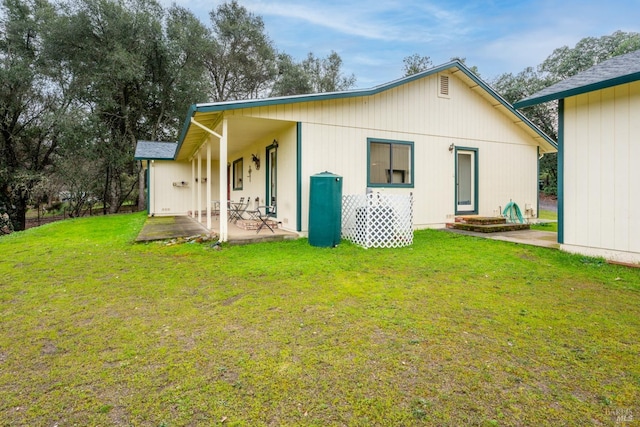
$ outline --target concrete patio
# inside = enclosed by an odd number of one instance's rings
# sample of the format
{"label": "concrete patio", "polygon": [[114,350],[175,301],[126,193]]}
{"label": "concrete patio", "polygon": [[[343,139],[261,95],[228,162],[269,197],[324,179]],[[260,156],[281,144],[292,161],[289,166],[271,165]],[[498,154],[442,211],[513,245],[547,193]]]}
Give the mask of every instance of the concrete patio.
{"label": "concrete patio", "polygon": [[559,249],[559,245],[557,242],[557,233],[553,232],[534,230],[525,230],[509,231],[490,233],[486,233],[452,229],[444,229],[449,232],[471,236],[522,244],[551,248],[555,249]]}
{"label": "concrete patio", "polygon": [[[152,217],[148,217],[135,242],[145,242],[170,239],[182,237],[189,237],[201,235],[219,234],[219,221],[217,217],[212,221],[212,230],[209,230],[196,219],[186,216],[156,216]],[[236,244],[236,245],[270,241],[278,241],[298,238],[298,234],[283,230],[278,228],[274,228],[272,233],[266,226],[262,228],[259,233],[254,230],[248,230],[241,228],[232,222],[228,223],[228,244]]]}
{"label": "concrete patio", "polygon": [[[218,234],[219,227],[217,217],[212,221],[212,232],[195,219],[185,216],[164,216],[160,217],[148,217],[135,242],[145,242],[203,235]],[[526,230],[490,233],[484,233],[450,229],[442,229],[449,232],[471,236],[522,244],[558,249],[557,233],[534,230]],[[265,227],[258,233],[254,230],[243,229],[231,222],[228,225],[228,244],[247,244],[261,242],[287,240],[299,238],[298,234],[275,228],[273,233]]]}

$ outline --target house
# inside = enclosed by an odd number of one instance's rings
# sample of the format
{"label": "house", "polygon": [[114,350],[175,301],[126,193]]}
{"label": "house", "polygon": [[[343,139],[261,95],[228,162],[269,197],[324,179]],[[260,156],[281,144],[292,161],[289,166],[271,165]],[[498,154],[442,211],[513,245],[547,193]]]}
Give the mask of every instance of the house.
{"label": "house", "polygon": [[558,241],[564,250],[585,255],[603,257],[610,260],[640,264],[640,190],[638,186],[640,180],[640,149],[640,50],[612,58],[541,91],[514,104],[519,108],[557,100],[559,113],[558,122]]}
{"label": "house", "polygon": [[227,203],[216,204],[217,200],[237,200],[243,196],[260,205],[277,205],[275,218],[282,228],[304,235],[308,232],[310,176],[327,171],[343,177],[343,194],[364,194],[369,191],[393,194],[413,194],[413,228],[442,227],[456,215],[498,215],[507,203],[514,201],[533,216],[537,211],[538,157],[557,150],[555,143],[459,61],[452,62],[371,89],[191,105],[177,143],[139,142],[135,158],[144,162],[148,175],[148,211],[150,215],[195,215],[210,229],[212,222],[209,206],[219,206],[221,240],[227,240]]}

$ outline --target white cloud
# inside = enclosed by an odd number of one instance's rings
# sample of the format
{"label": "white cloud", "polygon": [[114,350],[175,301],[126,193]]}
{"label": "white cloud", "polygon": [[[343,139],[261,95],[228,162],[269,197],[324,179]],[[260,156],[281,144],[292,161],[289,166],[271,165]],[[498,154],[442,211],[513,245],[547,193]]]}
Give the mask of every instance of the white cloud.
{"label": "white cloud", "polygon": [[[409,40],[430,41],[438,35],[448,37],[458,32],[462,20],[457,14],[430,4],[422,2],[375,3],[367,1],[343,2],[334,3],[328,2],[275,2],[258,0],[243,3],[243,5],[258,15],[284,18],[296,22],[292,25],[301,25],[309,24],[341,34],[373,40],[405,42]],[[306,27],[309,32],[315,29]]]}
{"label": "white cloud", "polygon": [[[309,51],[318,56],[326,56],[332,49],[342,56],[345,71],[356,75],[359,87],[367,87],[387,82],[400,77],[403,58],[412,54],[429,55],[435,65],[448,61],[453,56],[466,57],[468,65],[477,65],[484,78],[489,79],[505,72],[517,73],[528,66],[537,66],[557,48],[566,45],[572,46],[581,39],[588,36],[598,37],[616,30],[640,31],[640,22],[637,18],[640,8],[639,0],[617,0],[614,8],[611,3],[583,0],[512,0],[508,2],[500,0],[460,0],[454,3],[431,0],[391,0],[380,2],[372,0],[238,0],[240,4],[256,15],[263,18],[267,32],[274,41],[276,48],[301,60]],[[159,0],[167,7],[174,1],[192,11],[205,23],[209,23],[208,13],[226,0]]]}

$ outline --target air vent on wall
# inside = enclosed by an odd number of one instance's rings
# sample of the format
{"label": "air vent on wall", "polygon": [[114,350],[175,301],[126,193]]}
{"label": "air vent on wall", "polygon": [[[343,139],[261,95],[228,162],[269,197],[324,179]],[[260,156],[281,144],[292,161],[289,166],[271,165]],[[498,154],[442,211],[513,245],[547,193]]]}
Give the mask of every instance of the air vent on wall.
{"label": "air vent on wall", "polygon": [[449,76],[445,75],[440,75],[439,78],[438,96],[449,98]]}

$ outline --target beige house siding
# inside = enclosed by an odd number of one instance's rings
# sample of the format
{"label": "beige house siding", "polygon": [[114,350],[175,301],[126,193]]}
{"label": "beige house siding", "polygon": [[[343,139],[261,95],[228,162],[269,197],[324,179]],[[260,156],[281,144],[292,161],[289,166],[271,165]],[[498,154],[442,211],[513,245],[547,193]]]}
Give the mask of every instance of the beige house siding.
{"label": "beige house siding", "polygon": [[[302,232],[307,230],[309,186],[309,176],[328,170],[344,177],[343,194],[361,194],[367,190],[367,138],[414,142],[415,176],[414,189],[375,188],[375,191],[413,193],[415,198],[414,223],[416,227],[441,226],[454,215],[455,155],[448,149],[451,144],[478,149],[479,189],[479,215],[494,215],[511,200],[519,204],[524,211],[525,204],[537,209],[537,147],[531,137],[454,75],[450,79],[450,94],[448,98],[438,97],[438,75],[432,75],[394,88],[372,96],[251,108],[227,112],[230,117],[245,116],[302,123]],[[295,186],[287,187],[287,183],[295,183],[295,176],[279,180],[279,200],[283,203],[295,200]],[[295,158],[285,163],[282,159],[279,171],[295,172]],[[282,137],[280,143],[294,144],[296,138]],[[293,151],[281,149],[282,153]]]}
{"label": "beige house siding", "polygon": [[[156,161],[149,172],[151,181],[150,213],[158,215],[187,214],[192,211],[204,211],[207,207],[207,187],[211,188],[211,200],[226,199],[219,167],[225,175],[227,164],[232,165],[238,159],[243,158],[243,189],[230,189],[230,200],[250,197],[252,207],[257,196],[261,205],[270,203],[266,196],[268,170],[267,149],[277,139],[277,218],[282,228],[305,235],[308,229],[310,176],[327,171],[343,176],[343,194],[363,194],[367,191],[414,194],[414,228],[441,227],[456,215],[455,181],[456,149],[470,149],[477,154],[477,214],[488,216],[498,215],[509,201],[517,202],[523,211],[527,208],[537,209],[537,177],[538,143],[543,144],[544,150],[553,151],[555,145],[523,118],[501,102],[494,93],[457,65],[442,71],[384,86],[384,90],[358,91],[326,96],[310,96],[193,106],[174,161]],[[368,142],[374,140],[408,142],[413,146],[413,181],[411,187],[375,186],[368,190]],[[208,176],[206,162],[207,152],[211,153],[212,165],[210,186],[195,182],[195,178]],[[448,77],[448,94],[444,96],[438,92],[442,76]],[[172,187],[173,181],[189,181],[189,189]],[[394,169],[408,171],[411,166],[401,162],[394,165]],[[260,157],[260,170],[252,161],[252,154]]]}
{"label": "beige house siding", "polygon": [[[195,188],[201,191],[204,198],[204,185],[195,185],[192,181],[191,164],[164,160],[153,160],[149,162],[149,179],[152,184],[149,191],[149,214],[154,216],[173,215],[186,215],[190,209],[193,189]],[[187,183],[182,186],[182,182]]]}
{"label": "beige house siding", "polygon": [[[279,145],[277,152],[277,219],[282,222],[281,227],[295,232],[296,224],[296,125],[292,124],[281,132],[273,135],[271,139],[258,141],[246,149],[239,151],[231,151],[230,163],[242,156],[244,164],[244,184],[242,190],[231,190],[230,199],[237,201],[242,197],[249,197],[251,201],[250,208],[255,207],[255,198],[259,197],[259,205],[268,205],[272,202],[265,199],[265,194],[268,164],[266,154],[266,149],[272,142],[275,137]],[[252,153],[260,156],[260,169],[258,170],[252,160]],[[251,181],[249,181],[248,174],[249,165],[252,170]]]}
{"label": "beige house siding", "polygon": [[[194,187],[193,198],[194,210],[205,211],[207,206],[206,185],[201,179],[195,185],[195,180],[198,176],[197,156],[194,156],[194,172],[192,176],[191,162],[155,161],[150,168],[150,179],[153,183],[150,198],[150,214],[159,215],[185,215],[192,210],[192,187]],[[272,136],[279,141],[278,156],[278,219],[286,229],[296,230],[296,128],[295,122],[279,133]],[[249,208],[253,209],[256,205],[255,199],[259,198],[259,205],[270,204],[265,198],[267,168],[266,147],[272,143],[272,139],[257,142],[250,146],[239,150],[230,147],[228,161],[231,166],[238,159],[243,158],[242,189],[233,189],[233,170],[230,171],[230,199],[238,202],[242,197],[251,199]],[[226,198],[226,196],[221,197],[218,183],[219,171],[219,162],[213,159],[211,175],[213,180],[211,188],[213,202]],[[209,141],[200,148],[201,176],[207,178],[206,161],[206,144],[211,144],[213,151],[217,150],[218,141]],[[176,188],[171,185],[175,181],[189,181],[189,188]],[[252,153],[260,157],[260,169],[257,169],[252,159]],[[249,177],[249,168],[251,168],[251,177]]]}
{"label": "beige house siding", "polygon": [[640,221],[637,215],[640,210],[640,191],[637,184],[640,180],[640,119],[640,81],[566,98],[564,113],[564,178],[565,182],[564,213],[564,249],[589,255],[599,256],[631,262],[640,262]]}

